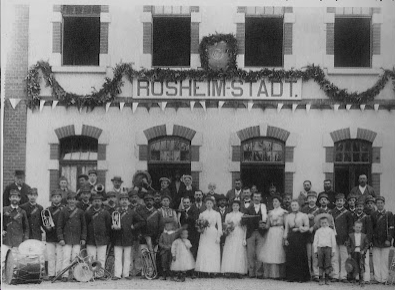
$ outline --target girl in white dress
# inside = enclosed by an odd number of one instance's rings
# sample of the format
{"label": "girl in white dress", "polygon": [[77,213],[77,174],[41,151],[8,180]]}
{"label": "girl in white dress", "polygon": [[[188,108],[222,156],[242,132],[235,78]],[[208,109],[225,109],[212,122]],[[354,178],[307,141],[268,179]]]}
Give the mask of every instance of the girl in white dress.
{"label": "girl in white dress", "polygon": [[285,263],[286,259],[285,250],[283,244],[283,237],[285,225],[285,219],[287,211],[280,207],[282,200],[280,196],[275,196],[272,198],[273,206],[273,210],[269,211],[266,227],[268,231],[266,236],[262,247],[258,255],[259,261],[263,262],[264,270],[264,278],[280,279],[285,278]]}
{"label": "girl in white dress", "polygon": [[171,270],[177,272],[177,281],[185,282],[186,271],[194,270],[195,266],[195,261],[192,254],[190,250],[192,246],[191,242],[188,239],[188,232],[185,228],[181,233],[180,238],[176,239],[172,244],[171,251],[172,255],[172,259]]}
{"label": "girl in white dress", "polygon": [[195,271],[200,272],[204,274],[203,276],[207,275],[211,278],[213,278],[215,273],[219,273],[221,269],[220,268],[220,238],[222,234],[222,226],[220,213],[212,209],[214,204],[212,197],[207,197],[205,201],[206,207],[207,209],[199,215],[199,219],[204,219],[208,221],[209,225],[200,235],[199,245],[196,262]]}
{"label": "girl in white dress", "polygon": [[248,269],[247,252],[246,246],[243,242],[246,236],[246,230],[245,226],[241,226],[241,219],[244,214],[239,211],[240,207],[240,201],[234,200],[232,203],[232,207],[233,211],[227,214],[225,218],[225,224],[233,223],[235,229],[227,235],[223,251],[223,256],[221,268],[221,272],[226,274],[230,274],[230,277],[235,276],[241,280],[243,274],[246,274]]}

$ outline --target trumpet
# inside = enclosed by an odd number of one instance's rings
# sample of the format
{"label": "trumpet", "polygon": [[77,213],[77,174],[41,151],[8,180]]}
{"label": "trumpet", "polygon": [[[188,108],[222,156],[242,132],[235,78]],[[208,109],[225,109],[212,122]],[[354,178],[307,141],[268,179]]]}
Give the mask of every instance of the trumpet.
{"label": "trumpet", "polygon": [[154,251],[152,252],[147,248],[142,248],[141,251],[143,263],[143,270],[142,268],[143,275],[146,279],[151,280],[156,278],[158,274],[158,273],[156,265],[156,256]]}
{"label": "trumpet", "polygon": [[112,224],[114,228],[119,228],[117,229],[121,228],[121,215],[119,211],[114,211],[112,214]]}
{"label": "trumpet", "polygon": [[98,183],[98,184],[95,185],[94,190],[95,191],[98,193],[103,193],[105,189],[103,184]]}
{"label": "trumpet", "polygon": [[55,227],[55,226],[51,213],[48,209],[45,209],[41,211],[41,216],[43,224],[46,228],[51,228]]}

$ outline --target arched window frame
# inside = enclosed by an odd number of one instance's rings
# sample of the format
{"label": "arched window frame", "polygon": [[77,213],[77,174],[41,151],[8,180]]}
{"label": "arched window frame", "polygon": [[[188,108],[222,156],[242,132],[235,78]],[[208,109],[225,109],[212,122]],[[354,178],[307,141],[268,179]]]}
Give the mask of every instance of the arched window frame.
{"label": "arched window frame", "polygon": [[[181,137],[175,136],[164,136],[153,139],[151,139],[148,143],[148,163],[152,164],[159,163],[168,163],[172,164],[177,163],[184,163],[186,164],[191,162],[191,141],[187,139]],[[188,148],[185,158],[181,158],[181,152],[184,150],[161,150],[161,148],[158,149],[160,150],[156,150],[154,151],[159,151],[159,159],[155,158],[153,158],[153,153],[152,146],[161,142],[173,142],[178,140],[181,144],[185,144]],[[175,160],[171,160],[161,159],[162,157],[162,153],[160,153],[164,151],[171,152],[173,156],[173,159],[174,159],[174,153],[178,151],[180,151],[180,160]]]}
{"label": "arched window frame", "polygon": [[[246,164],[250,163],[251,164],[275,164],[273,165],[285,164],[285,142],[275,138],[265,137],[254,137],[256,138],[252,138],[242,141],[241,144],[240,148],[241,152],[241,163]],[[267,151],[271,153],[276,152],[281,152],[281,160],[276,161],[270,160],[271,161],[261,160],[252,160],[246,161],[245,159],[245,155],[246,151],[245,148],[246,144],[251,142],[253,143],[256,141],[270,142],[271,146],[271,150]],[[274,147],[273,144],[280,145],[281,147],[281,151],[279,150],[273,150]],[[257,150],[253,150],[250,152],[257,152]]]}

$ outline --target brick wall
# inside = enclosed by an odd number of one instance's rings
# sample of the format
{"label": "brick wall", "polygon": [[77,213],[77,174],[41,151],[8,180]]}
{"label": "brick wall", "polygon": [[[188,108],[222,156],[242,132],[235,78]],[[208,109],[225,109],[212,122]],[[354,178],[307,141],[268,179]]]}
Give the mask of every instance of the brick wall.
{"label": "brick wall", "polygon": [[13,19],[11,35],[13,36],[10,41],[10,49],[7,58],[5,76],[5,92],[4,115],[4,167],[3,165],[4,186],[12,181],[14,172],[17,169],[25,170],[26,162],[26,124],[27,118],[25,101],[23,99],[14,110],[7,99],[14,98],[26,99],[26,83],[25,79],[28,68],[28,41],[29,5],[16,5],[11,9],[15,9],[15,18]]}

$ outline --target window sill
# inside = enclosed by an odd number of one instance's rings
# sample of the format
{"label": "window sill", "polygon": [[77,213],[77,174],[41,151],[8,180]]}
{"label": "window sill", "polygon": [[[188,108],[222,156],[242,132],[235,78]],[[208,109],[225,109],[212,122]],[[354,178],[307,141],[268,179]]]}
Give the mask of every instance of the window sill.
{"label": "window sill", "polygon": [[106,72],[106,67],[102,66],[55,66],[53,67],[52,68],[53,72],[64,73],[94,73],[105,74]]}
{"label": "window sill", "polygon": [[327,71],[328,75],[379,75],[382,71],[381,69],[375,68],[328,68]]}

